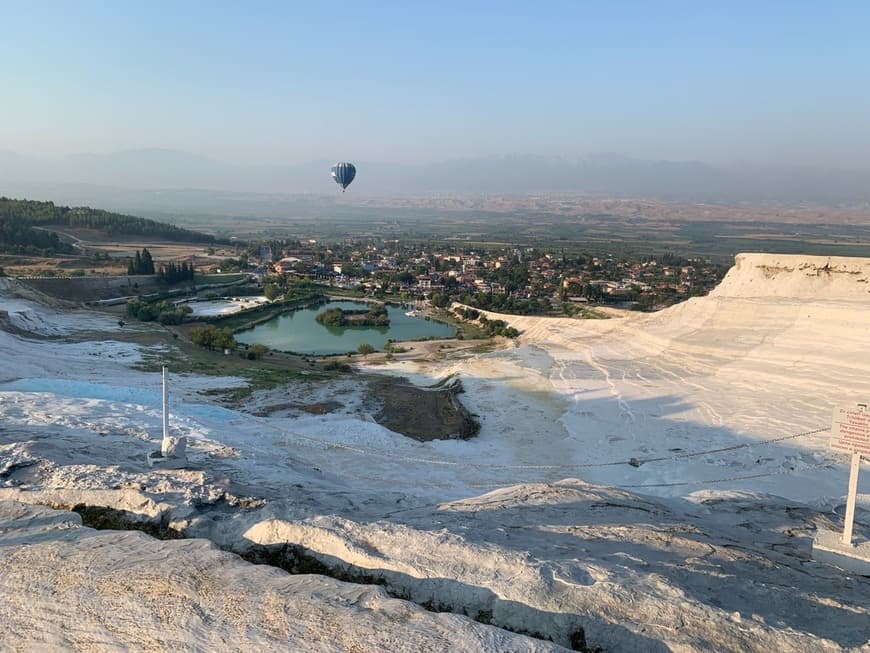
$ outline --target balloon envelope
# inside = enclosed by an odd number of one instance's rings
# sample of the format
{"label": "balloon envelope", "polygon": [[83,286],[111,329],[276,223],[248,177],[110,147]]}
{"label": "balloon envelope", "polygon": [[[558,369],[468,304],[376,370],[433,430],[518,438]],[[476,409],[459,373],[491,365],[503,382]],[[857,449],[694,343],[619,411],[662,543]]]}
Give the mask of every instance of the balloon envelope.
{"label": "balloon envelope", "polygon": [[341,187],[343,191],[351,183],[355,177],[356,169],[352,163],[342,161],[335,164],[332,168],[331,173],[333,178]]}

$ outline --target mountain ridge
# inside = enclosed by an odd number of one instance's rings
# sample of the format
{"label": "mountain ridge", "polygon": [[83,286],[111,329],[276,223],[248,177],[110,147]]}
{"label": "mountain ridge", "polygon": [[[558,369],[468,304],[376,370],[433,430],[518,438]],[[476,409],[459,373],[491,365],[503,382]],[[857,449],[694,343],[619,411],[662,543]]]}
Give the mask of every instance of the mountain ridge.
{"label": "mountain ridge", "polygon": [[[360,175],[351,190],[359,194],[402,195],[420,193],[576,193],[589,196],[646,197],[670,200],[860,202],[870,201],[870,171],[803,167],[742,164],[717,165],[700,161],[643,160],[609,153],[572,157],[558,157],[514,153],[501,156],[450,159],[438,162],[413,164],[355,161]],[[0,184],[20,183],[43,184],[83,184],[134,189],[196,189],[265,193],[327,193],[335,189],[328,172],[332,161],[325,159],[300,163],[243,165],[221,161],[178,149],[148,148],[112,152],[106,154],[80,153],[54,159],[42,159],[0,150]]]}

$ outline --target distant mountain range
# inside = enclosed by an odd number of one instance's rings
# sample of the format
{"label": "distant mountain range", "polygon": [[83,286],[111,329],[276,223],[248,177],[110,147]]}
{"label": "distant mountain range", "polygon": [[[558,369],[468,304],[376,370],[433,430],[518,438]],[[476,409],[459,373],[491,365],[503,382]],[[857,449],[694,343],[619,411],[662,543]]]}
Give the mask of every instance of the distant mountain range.
{"label": "distant mountain range", "polygon": [[[664,161],[638,160],[609,153],[572,159],[526,155],[463,159],[418,165],[357,162],[358,177],[348,192],[360,197],[435,194],[511,194],[566,193],[596,197],[645,198],[673,200],[741,202],[746,201],[813,202],[827,204],[870,202],[870,171],[841,170],[801,167],[738,165],[721,166],[694,161]],[[321,160],[291,165],[239,166],[177,150],[149,149],[122,151],[103,155],[79,154],[57,159],[40,159],[0,150],[0,194],[23,188],[42,196],[40,188],[81,185],[120,190],[171,190],[192,189],[249,193],[294,194],[298,193],[335,194],[336,188],[329,175],[332,161]]]}

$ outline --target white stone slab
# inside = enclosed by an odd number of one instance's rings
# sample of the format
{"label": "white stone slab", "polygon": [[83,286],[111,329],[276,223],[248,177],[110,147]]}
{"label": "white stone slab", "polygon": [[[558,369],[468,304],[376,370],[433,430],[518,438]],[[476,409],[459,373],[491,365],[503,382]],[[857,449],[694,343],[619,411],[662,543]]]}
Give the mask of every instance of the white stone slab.
{"label": "white stone slab", "polygon": [[839,567],[844,570],[859,575],[870,576],[870,541],[851,546],[843,545],[841,532],[824,529],[819,529],[814,539],[812,555],[814,560]]}

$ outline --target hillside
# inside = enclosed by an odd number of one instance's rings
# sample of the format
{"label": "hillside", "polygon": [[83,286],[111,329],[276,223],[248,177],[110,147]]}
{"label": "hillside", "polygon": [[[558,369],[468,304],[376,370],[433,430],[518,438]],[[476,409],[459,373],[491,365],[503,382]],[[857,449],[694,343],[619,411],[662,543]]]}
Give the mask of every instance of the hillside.
{"label": "hillside", "polygon": [[51,237],[47,242],[45,233],[37,231],[33,227],[68,227],[95,230],[109,236],[143,236],[181,242],[212,243],[219,242],[214,236],[143,218],[84,207],[74,207],[58,206],[51,202],[12,199],[0,196],[0,250],[18,253],[21,248],[30,246],[48,253],[71,252],[69,245],[59,241],[56,234],[51,233]]}
{"label": "hillside", "polygon": [[[114,319],[88,313],[60,313],[19,296],[13,279],[0,285],[6,325],[70,340],[38,341],[0,330],[0,350],[10,365],[0,369],[0,500],[65,507],[81,504],[103,509],[104,525],[160,528],[190,538],[189,550],[207,550],[202,541],[294,572],[316,571],[346,581],[380,584],[390,595],[489,624],[486,637],[508,638],[502,627],[568,647],[623,651],[860,651],[870,645],[870,582],[811,559],[811,539],[818,528],[841,529],[847,472],[845,456],[827,447],[832,407],[870,397],[870,300],[865,281],[870,259],[742,254],[716,291],[660,312],[598,321],[507,316],[523,333],[515,346],[476,356],[418,361],[412,352],[376,369],[427,384],[456,373],[466,389],[461,401],[480,417],[481,433],[468,441],[415,441],[375,424],[353,382],[320,386],[310,378],[252,395],[244,410],[229,410],[208,399],[216,389],[242,386],[242,379],[173,373],[170,426],[188,437],[191,466],[178,471],[148,469],[144,455],[157,446],[161,423],[159,375],[132,369],[146,357],[165,355],[171,343],[154,349],[113,340]],[[142,604],[142,586],[166,600],[162,569],[181,575],[183,588],[207,588],[224,582],[244,597],[261,582],[233,565],[195,567],[175,544],[102,532],[106,545],[85,557],[75,540],[98,536],[80,527],[69,531],[71,573],[110,589],[122,614],[136,614],[150,624],[162,606]],[[5,533],[20,531],[2,550],[18,581],[0,587],[0,605],[13,605],[41,635],[57,637],[62,616],[48,616],[56,582],[44,577],[31,547],[49,537],[5,517]],[[388,608],[383,597],[329,583],[319,586],[318,596],[356,610],[361,603],[347,595],[372,596],[386,635],[392,636],[395,617],[444,649],[474,650],[475,625],[463,620],[453,633],[413,606]],[[73,646],[104,627],[94,587],[83,581],[64,595],[88,605],[65,642]],[[334,616],[354,640],[331,640],[329,650],[382,651],[381,635],[348,613]],[[260,407],[286,401],[288,395],[305,402],[340,401],[342,407],[324,415],[256,417]],[[201,589],[172,604],[199,632],[215,612]],[[312,633],[280,630],[282,640],[256,639],[266,649],[319,647]],[[862,475],[855,539],[870,540],[870,480]],[[223,629],[228,647],[242,648],[264,633],[257,617],[241,612],[251,630]],[[167,562],[157,573],[136,562],[147,553]],[[0,636],[25,643],[23,634],[0,619]],[[268,592],[279,625],[287,595]],[[289,588],[310,578],[269,571]],[[298,607],[302,616],[321,608],[309,603]],[[489,639],[493,651],[508,639]],[[28,600],[17,589],[27,583]]]}

